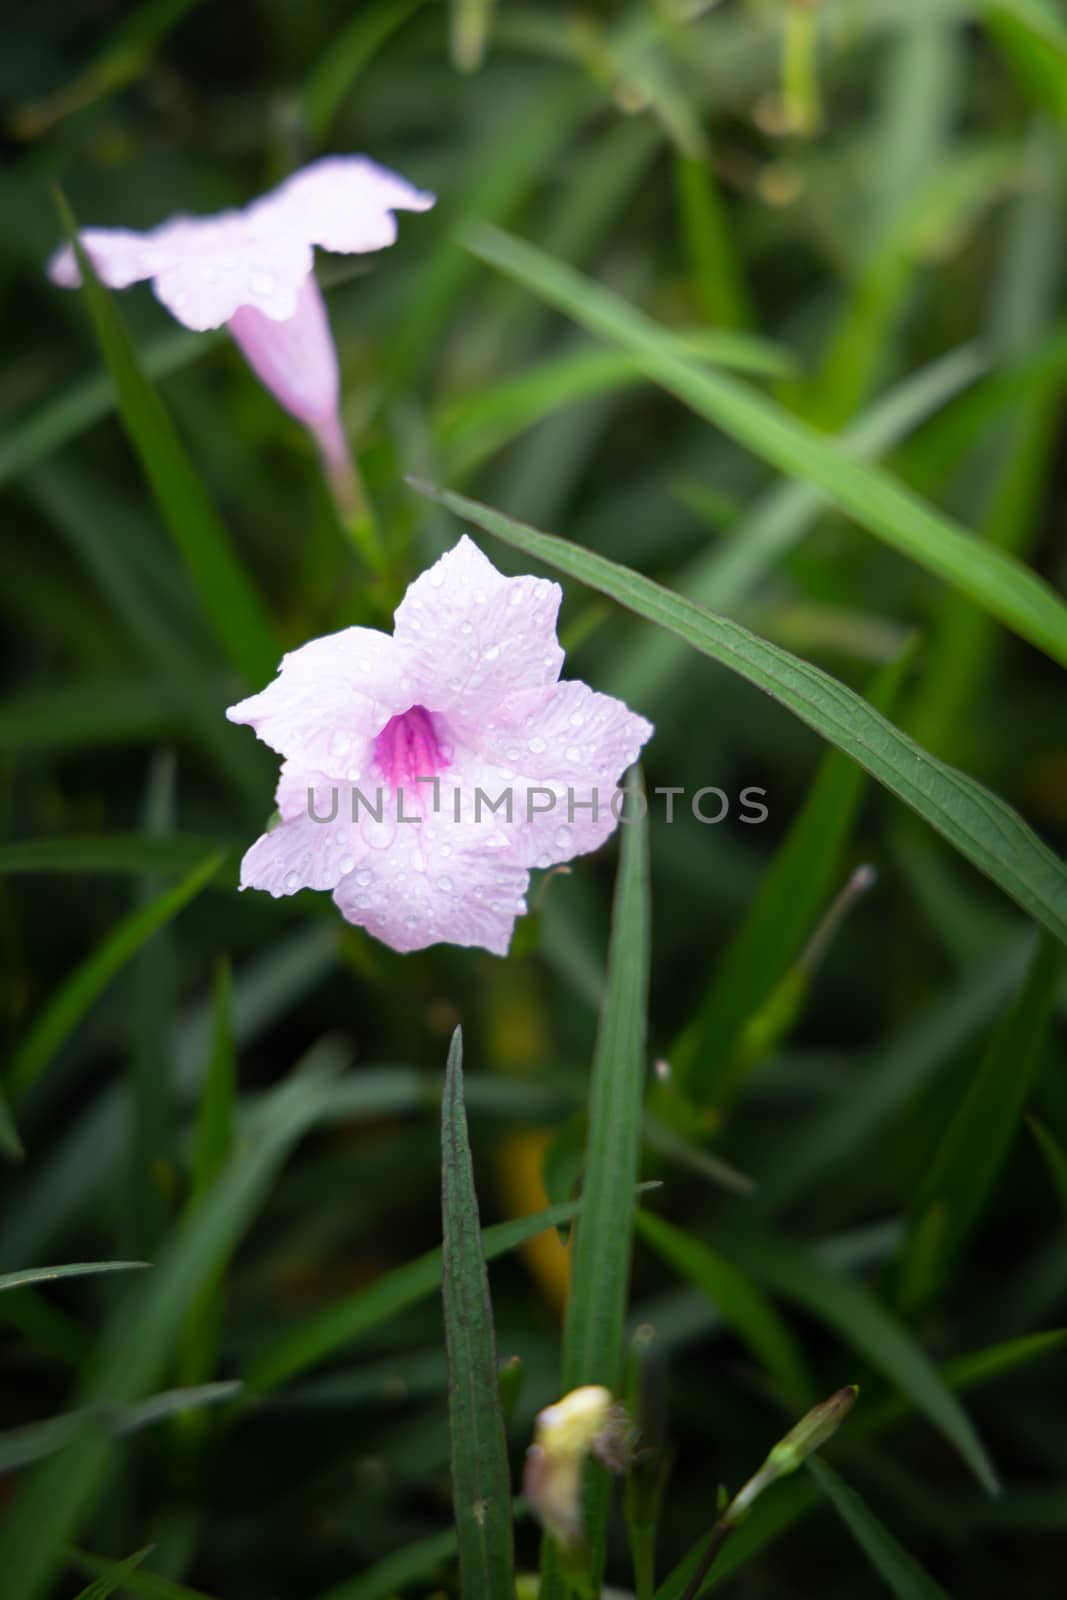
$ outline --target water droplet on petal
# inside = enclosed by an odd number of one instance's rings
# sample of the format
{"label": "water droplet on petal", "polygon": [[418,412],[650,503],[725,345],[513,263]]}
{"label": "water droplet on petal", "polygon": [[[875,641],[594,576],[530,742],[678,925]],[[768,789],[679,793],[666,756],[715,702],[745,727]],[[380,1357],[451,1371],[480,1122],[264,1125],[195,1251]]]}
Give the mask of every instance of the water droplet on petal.
{"label": "water droplet on petal", "polygon": [[444,572],[439,564],[431,568],[430,579],[431,585],[436,589],[441,588],[444,582]]}
{"label": "water droplet on petal", "polygon": [[460,630],[463,635],[468,636],[473,632],[473,624],[468,620],[463,620]]}
{"label": "water droplet on petal", "polygon": [[514,585],[509,589],[508,602],[510,606],[517,606],[522,603],[524,597],[521,585]]}
{"label": "water droplet on petal", "polygon": [[355,880],[358,885],[365,887],[369,885],[372,881],[373,875],[369,870],[363,869],[356,874]]}
{"label": "water droplet on petal", "polygon": [[268,272],[259,271],[251,274],[250,287],[257,296],[267,297],[273,295],[276,285],[274,275]]}
{"label": "water droplet on petal", "polygon": [[446,893],[451,892],[453,885],[451,879],[446,876],[439,879],[438,884],[439,889]]}
{"label": "water droplet on petal", "polygon": [[565,755],[566,760],[571,763],[577,763],[580,759],[580,750],[575,746],[570,746],[566,748]]}
{"label": "water droplet on petal", "polygon": [[528,742],[528,747],[531,752],[535,754],[541,754],[546,748],[546,741],[538,736],[534,736]]}
{"label": "water droplet on petal", "polygon": [[571,844],[572,838],[572,829],[565,825],[557,829],[553,840],[558,848],[566,848]]}
{"label": "water droplet on petal", "polygon": [[345,855],[340,860],[339,866],[341,873],[346,875],[351,872],[354,866],[354,859],[349,855]]}
{"label": "water droplet on petal", "polygon": [[489,645],[483,652],[484,659],[490,661],[494,660],[500,655],[500,650],[498,646],[494,645]]}
{"label": "water droplet on petal", "polygon": [[485,591],[479,588],[473,591],[473,598],[476,604],[482,605],[487,602],[487,596]]}
{"label": "water droplet on petal", "polygon": [[286,875],[285,882],[285,887],[288,892],[292,893],[299,889],[300,885],[300,880],[299,876],[295,871],[291,871]]}

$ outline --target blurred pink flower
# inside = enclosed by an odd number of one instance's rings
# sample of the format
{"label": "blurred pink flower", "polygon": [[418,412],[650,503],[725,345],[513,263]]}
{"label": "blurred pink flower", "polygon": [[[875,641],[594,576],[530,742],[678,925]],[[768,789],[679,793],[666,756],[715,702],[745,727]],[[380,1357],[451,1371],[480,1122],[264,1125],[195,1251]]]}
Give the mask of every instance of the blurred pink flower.
{"label": "blurred pink flower", "polygon": [[280,821],[244,855],[240,884],[282,896],[306,887],[330,890],[344,916],[400,952],[445,942],[506,954],[517,915],[523,914],[530,867],[548,867],[595,849],[616,829],[620,808],[619,779],[654,730],[619,701],[575,681],[558,681],[564,657],[555,634],[560,586],[537,577],[504,578],[467,536],[411,585],[396,611],[393,635],[357,626],[311,642],[284,657],[276,680],[226,713],[285,757],[276,797]]}
{"label": "blurred pink flower", "polygon": [[[314,162],[247,207],[208,217],[178,216],[146,232],[101,228],[82,229],[79,238],[101,279],[114,289],[151,279],[156,296],[183,325],[198,332],[226,325],[256,374],[284,408],[306,425],[316,438],[331,476],[345,475],[350,459],[340,420],[338,363],[325,308],[314,275],[314,245],[338,253],[362,253],[390,246],[397,238],[396,210],[425,211],[435,198],[363,156],[334,156]],[[61,287],[78,287],[81,276],[70,244],[57,250],[47,265],[51,279]]]}

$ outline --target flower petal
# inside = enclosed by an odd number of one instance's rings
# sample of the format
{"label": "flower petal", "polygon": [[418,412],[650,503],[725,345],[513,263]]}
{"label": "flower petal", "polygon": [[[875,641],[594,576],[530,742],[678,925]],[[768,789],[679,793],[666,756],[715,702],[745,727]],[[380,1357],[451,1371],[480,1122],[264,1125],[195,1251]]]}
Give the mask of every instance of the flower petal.
{"label": "flower petal", "polygon": [[346,920],[367,930],[395,950],[408,953],[440,942],[483,948],[496,955],[506,955],[517,916],[524,914],[529,873],[497,853],[472,848],[443,855],[441,846],[457,833],[449,824],[428,836],[424,825],[402,823],[388,849],[367,853],[359,867],[340,882],[333,897]]}
{"label": "flower petal", "polygon": [[279,323],[295,316],[300,292],[313,270],[313,252],[310,241],[265,218],[259,221],[238,211],[211,218],[178,218],[160,227],[153,236],[157,257],[154,279],[154,294],[181,323],[195,331],[204,331],[224,325],[241,307],[249,307]]}
{"label": "flower petal", "polygon": [[[100,280],[112,288],[123,288],[152,276],[158,267],[153,234],[118,228],[89,228],[79,231],[79,240],[90,259]],[[80,287],[81,275],[73,248],[69,243],[58,248],[48,261],[47,272],[52,282],[64,288]]]}
{"label": "flower petal", "polygon": [[226,710],[229,721],[252,726],[260,739],[307,770],[342,780],[358,781],[369,766],[372,741],[393,715],[413,703],[392,638],[373,629],[352,627],[310,642],[283,657],[277,678],[263,690]]}
{"label": "flower petal", "polygon": [[509,714],[505,703],[516,691],[545,693],[557,682],[564,658],[554,630],[563,591],[556,583],[531,577],[504,578],[467,535],[410,585],[395,614],[394,635],[407,670],[418,685],[416,701],[447,716],[456,732],[464,731],[475,741],[483,727]]}
{"label": "flower petal", "polygon": [[364,156],[333,156],[320,159],[293,175],[260,203],[273,217],[284,216],[288,226],[308,241],[338,253],[364,253],[393,245],[398,234],[394,210],[424,211],[432,207],[436,198]]}
{"label": "flower petal", "polygon": [[456,777],[462,771],[466,790],[510,791],[512,820],[506,827],[512,857],[527,866],[546,867],[595,850],[611,835],[618,823],[618,782],[654,731],[652,725],[614,697],[595,692],[579,681],[564,681],[551,688],[547,699],[540,694],[525,696],[514,696],[509,704],[510,726],[484,729],[475,750],[459,748],[454,763]]}
{"label": "flower petal", "polygon": [[288,412],[309,426],[337,417],[339,393],[339,375],[336,351],[322,296],[312,272],[305,278],[299,290],[295,312],[286,322],[273,319],[250,305],[241,305],[229,319],[229,330],[255,374]]}

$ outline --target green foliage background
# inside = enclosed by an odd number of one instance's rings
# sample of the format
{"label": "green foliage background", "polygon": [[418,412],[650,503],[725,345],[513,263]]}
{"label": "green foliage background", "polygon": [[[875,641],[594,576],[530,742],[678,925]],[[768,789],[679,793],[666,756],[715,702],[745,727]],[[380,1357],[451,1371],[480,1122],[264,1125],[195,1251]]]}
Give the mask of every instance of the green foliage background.
{"label": "green foliage background", "polygon": [[[483,0],[41,2],[5,20],[0,198],[0,465],[4,696],[0,706],[0,1013],[11,1044],[0,1107],[0,1589],[6,1600],[112,1593],[233,1600],[347,1600],[459,1590],[450,1482],[478,1482],[491,1346],[475,1329],[451,1447],[441,1286],[440,1104],[449,1039],[462,1021],[466,1101],[499,1356],[521,1356],[523,1381],[506,1423],[513,1484],[537,1411],[573,1382],[618,1380],[632,1329],[651,1324],[667,1375],[661,1416],[675,1461],[655,1535],[661,1596],[679,1600],[725,1483],[736,1491],[805,1407],[849,1382],[862,1394],[825,1467],[772,1488],[712,1571],[738,1597],[1061,1596],[1064,1586],[1067,1102],[1062,961],[1067,819],[1064,218],[1067,195],[1067,26],[1052,0],[642,0],[565,5]],[[384,627],[406,583],[468,527],[503,570],[562,573],[568,670],[653,718],[645,785],[723,789],[731,810],[715,827],[657,801],[614,889],[615,846],[535,885],[508,961],[444,947],[402,958],[340,923],[328,897],[236,895],[238,860],[271,811],[274,759],[222,716],[287,647],[352,622]],[[60,238],[56,181],[80,222],[147,227],[173,213],[236,206],[326,151],[364,151],[439,195],[387,253],[319,263],[343,365],[345,417],[375,512],[384,558],[337,519],[305,435],[258,386],[224,336],[186,334],[140,289],[96,306],[99,327],[118,309],[193,467],[170,472],[134,369],[120,383],[163,478],[161,511],[126,440],[85,301],[50,287],[41,266]],[[456,1077],[444,1116],[454,1306],[484,1307]],[[594,1552],[614,1588],[633,1588],[622,1503],[598,1479],[589,1496]],[[584,1169],[589,1219],[563,1345],[563,1268],[543,1225],[572,1219]],[[537,1571],[538,1534],[522,1514],[514,1536],[519,1572]],[[746,826],[738,795],[763,787],[768,821]],[[632,1155],[639,1136],[642,1192],[630,1261]],[[869,864],[877,883],[844,907],[840,892]],[[81,1262],[93,1270],[40,1282],[30,1269]]]}

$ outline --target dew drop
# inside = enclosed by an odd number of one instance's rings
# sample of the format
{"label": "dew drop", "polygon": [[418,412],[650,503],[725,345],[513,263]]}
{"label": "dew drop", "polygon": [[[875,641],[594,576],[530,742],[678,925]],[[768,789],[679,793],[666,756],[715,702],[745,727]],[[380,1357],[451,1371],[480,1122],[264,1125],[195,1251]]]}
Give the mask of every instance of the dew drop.
{"label": "dew drop", "polygon": [[535,754],[541,754],[546,748],[546,741],[538,736],[534,736],[528,742],[528,747],[531,752]]}
{"label": "dew drop", "polygon": [[299,876],[294,870],[286,874],[285,883],[286,892],[292,893],[299,889],[300,885],[300,880]]}
{"label": "dew drop", "polygon": [[264,297],[273,295],[276,285],[273,274],[266,272],[254,272],[251,277],[250,284],[252,291],[256,294]]}
{"label": "dew drop", "polygon": [[430,574],[430,583],[436,589],[441,588],[444,582],[445,575],[440,565],[435,565]]}
{"label": "dew drop", "polygon": [[339,866],[341,873],[346,875],[351,872],[354,866],[354,859],[349,855],[344,855],[340,860]]}
{"label": "dew drop", "polygon": [[570,718],[570,725],[574,727],[580,727],[584,724],[585,718],[581,712],[575,711]]}
{"label": "dew drop", "polygon": [[569,846],[572,840],[572,831],[570,827],[564,825],[557,829],[554,837],[554,841],[557,847],[562,848]]}
{"label": "dew drop", "polygon": [[575,746],[570,746],[566,748],[565,755],[567,761],[573,764],[577,763],[580,759],[580,750]]}
{"label": "dew drop", "polygon": [[517,606],[522,603],[524,597],[521,585],[515,585],[510,588],[508,598],[509,605],[513,606]]}
{"label": "dew drop", "polygon": [[483,658],[488,661],[492,661],[499,657],[500,653],[499,646],[492,645],[485,648],[483,652]]}
{"label": "dew drop", "polygon": [[468,636],[473,632],[473,624],[468,620],[463,620],[460,630],[463,635]]}
{"label": "dew drop", "polygon": [[448,876],[442,877],[438,880],[438,886],[440,890],[446,893],[451,892],[453,885],[452,881]]}
{"label": "dew drop", "polygon": [[373,875],[369,870],[363,869],[356,873],[355,881],[359,886],[366,887],[372,882]]}
{"label": "dew drop", "polygon": [[485,591],[481,588],[473,590],[473,598],[476,604],[483,605],[487,602],[487,596]]}

